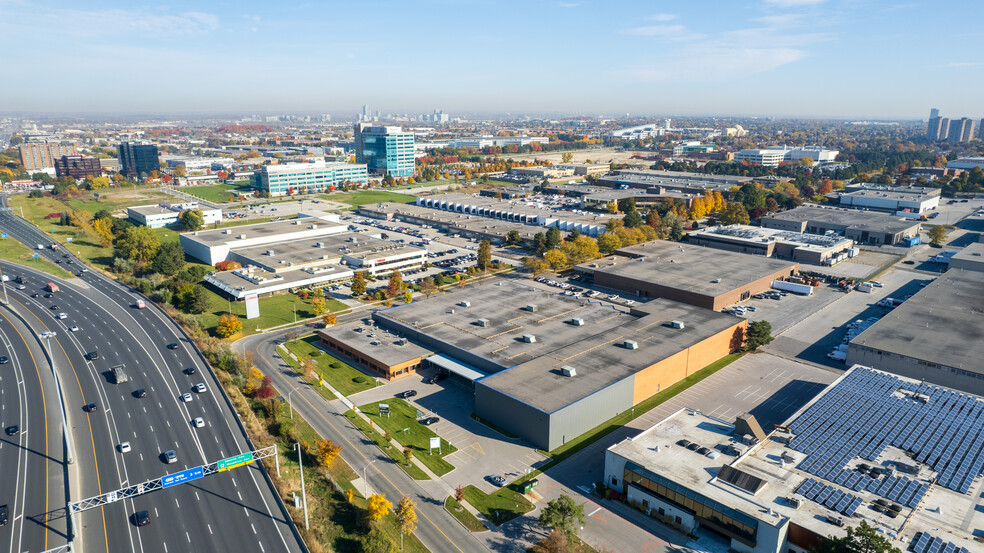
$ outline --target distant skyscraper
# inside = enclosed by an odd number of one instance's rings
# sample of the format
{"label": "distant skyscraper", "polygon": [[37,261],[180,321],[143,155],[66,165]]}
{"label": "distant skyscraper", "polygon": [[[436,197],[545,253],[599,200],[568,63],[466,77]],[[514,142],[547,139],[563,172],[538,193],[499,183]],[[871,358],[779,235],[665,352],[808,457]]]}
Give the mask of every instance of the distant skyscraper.
{"label": "distant skyscraper", "polygon": [[984,118],[982,118],[979,123],[978,126],[978,137],[984,140]]}
{"label": "distant skyscraper", "polygon": [[158,149],[156,145],[140,144],[125,142],[117,146],[118,154],[118,158],[120,165],[120,173],[127,177],[138,178],[143,178],[153,171],[158,171],[160,168]]}
{"label": "distant skyscraper", "polygon": [[55,160],[64,155],[74,156],[79,154],[76,145],[71,143],[63,143],[47,142],[45,143],[24,143],[19,146],[19,151],[22,164],[26,172],[40,171],[42,169],[55,167]]}
{"label": "distant skyscraper", "polygon": [[938,140],[946,140],[948,136],[950,121],[947,117],[941,118],[940,129]]}
{"label": "distant skyscraper", "polygon": [[932,108],[928,122],[926,139],[932,141],[940,140],[941,126],[942,121],[937,108]]}
{"label": "distant skyscraper", "polygon": [[357,123],[354,128],[354,137],[357,163],[366,164],[369,172],[376,175],[388,174],[394,177],[406,177],[412,175],[415,167],[414,146],[414,135],[410,132],[403,132],[400,127],[367,125],[363,123]]}
{"label": "distant skyscraper", "polygon": [[973,134],[974,121],[965,117],[960,119],[954,119],[950,121],[948,130],[947,141],[953,143],[969,141]]}

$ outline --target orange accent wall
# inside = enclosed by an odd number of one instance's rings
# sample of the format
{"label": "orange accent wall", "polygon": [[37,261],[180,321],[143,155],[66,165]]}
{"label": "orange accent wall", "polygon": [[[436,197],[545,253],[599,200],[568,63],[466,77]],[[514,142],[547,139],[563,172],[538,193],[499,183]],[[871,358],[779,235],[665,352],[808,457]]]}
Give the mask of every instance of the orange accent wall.
{"label": "orange accent wall", "polygon": [[747,320],[742,320],[738,324],[700,342],[691,347],[634,374],[633,405],[637,404],[737,349],[741,344],[741,340],[747,327]]}

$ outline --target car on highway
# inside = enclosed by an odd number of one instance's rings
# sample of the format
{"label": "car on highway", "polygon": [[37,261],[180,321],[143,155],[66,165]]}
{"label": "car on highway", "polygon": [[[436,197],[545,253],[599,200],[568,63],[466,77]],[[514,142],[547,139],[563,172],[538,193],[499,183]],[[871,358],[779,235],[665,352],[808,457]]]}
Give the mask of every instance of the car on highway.
{"label": "car on highway", "polygon": [[67,319],[67,314],[63,312],[62,312],[57,315],[57,319],[62,320]]}
{"label": "car on highway", "polygon": [[26,286],[21,284],[16,287],[18,291],[19,290],[25,290],[26,288]]}
{"label": "car on highway", "polygon": [[133,521],[136,526],[141,527],[146,525],[150,523],[149,511],[143,510],[134,513],[133,517]]}
{"label": "car on highway", "polygon": [[173,350],[178,348],[179,346],[180,345],[176,342],[172,342],[174,343],[169,343],[167,346],[168,349],[172,349]]}
{"label": "car on highway", "polygon": [[192,401],[192,395],[189,393],[185,393],[180,396],[180,399],[184,402],[188,402]]}
{"label": "car on highway", "polygon": [[424,425],[427,426],[437,423],[440,419],[438,417],[432,416],[431,417],[427,417],[420,420],[419,422]]}
{"label": "car on highway", "polygon": [[53,297],[53,294],[51,293],[45,293],[43,297],[47,299]]}
{"label": "car on highway", "polygon": [[9,361],[8,357],[4,355],[0,355],[0,364],[5,364],[9,362]]}
{"label": "car on highway", "polygon": [[408,398],[416,396],[417,394],[416,390],[407,390],[397,395],[400,397],[404,399],[408,399]]}
{"label": "car on highway", "polygon": [[196,370],[195,367],[190,367],[186,369],[183,372],[188,375],[192,375],[196,374]]}
{"label": "car on highway", "polygon": [[168,450],[163,453],[163,456],[167,464],[172,464],[177,462],[177,456],[175,450]]}
{"label": "car on highway", "polygon": [[88,354],[89,361],[90,360],[94,360],[99,359],[99,355],[98,351],[93,351]]}
{"label": "car on highway", "polygon": [[74,325],[71,325],[68,330],[71,332],[77,332],[80,330],[78,326]]}
{"label": "car on highway", "polygon": [[500,475],[490,475],[488,478],[490,482],[494,484],[499,487],[503,487],[506,483],[506,479]]}
{"label": "car on highway", "polygon": [[93,412],[97,410],[97,406],[95,402],[91,402],[82,407],[85,412]]}
{"label": "car on highway", "polygon": [[197,417],[191,421],[193,426],[197,428],[205,427],[205,423],[203,418],[201,417]]}
{"label": "car on highway", "polygon": [[0,526],[6,525],[8,521],[8,508],[7,504],[2,504],[4,505],[0,505]]}
{"label": "car on highway", "polygon": [[13,436],[18,434],[19,432],[19,427],[16,425],[10,425],[12,426],[8,426],[5,430],[5,433],[9,436]]}
{"label": "car on highway", "polygon": [[54,311],[59,309],[59,307],[57,304],[49,306],[49,309]]}
{"label": "car on highway", "polygon": [[141,388],[134,391],[134,396],[138,398],[143,398],[147,396],[147,394],[146,390]]}
{"label": "car on highway", "polygon": [[195,392],[200,393],[204,393],[206,390],[206,386],[202,383],[198,383],[193,388]]}
{"label": "car on highway", "polygon": [[124,441],[124,442],[119,443],[118,448],[121,453],[126,453],[131,451],[131,445],[129,441]]}
{"label": "car on highway", "polygon": [[31,298],[39,298],[40,296],[40,294],[35,292],[30,295]]}

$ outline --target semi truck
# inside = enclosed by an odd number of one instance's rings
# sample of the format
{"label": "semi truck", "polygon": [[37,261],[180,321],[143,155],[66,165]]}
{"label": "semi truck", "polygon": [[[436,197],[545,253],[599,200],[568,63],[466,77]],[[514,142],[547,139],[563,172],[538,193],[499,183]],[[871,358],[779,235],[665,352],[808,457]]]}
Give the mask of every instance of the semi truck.
{"label": "semi truck", "polygon": [[60,289],[58,285],[52,282],[48,282],[46,285],[46,288],[49,292],[54,293],[58,292]]}
{"label": "semi truck", "polygon": [[115,383],[118,384],[124,383],[129,380],[127,375],[124,370],[124,365],[118,365],[111,368]]}
{"label": "semi truck", "polygon": [[802,295],[812,295],[813,291],[813,286],[778,280],[774,280],[771,285],[772,288],[791,292]]}

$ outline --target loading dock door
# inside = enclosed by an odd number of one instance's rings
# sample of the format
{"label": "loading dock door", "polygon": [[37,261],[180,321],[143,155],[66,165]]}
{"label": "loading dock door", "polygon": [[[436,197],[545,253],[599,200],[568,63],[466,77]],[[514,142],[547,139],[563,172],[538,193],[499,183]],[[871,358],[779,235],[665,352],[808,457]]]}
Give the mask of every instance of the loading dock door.
{"label": "loading dock door", "polygon": [[442,372],[449,375],[449,380],[466,387],[470,390],[474,390],[474,382],[488,375],[480,371],[471,366],[456,360],[443,354],[435,354],[425,359],[429,365],[437,367]]}

